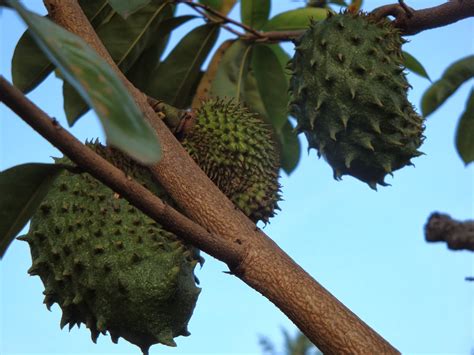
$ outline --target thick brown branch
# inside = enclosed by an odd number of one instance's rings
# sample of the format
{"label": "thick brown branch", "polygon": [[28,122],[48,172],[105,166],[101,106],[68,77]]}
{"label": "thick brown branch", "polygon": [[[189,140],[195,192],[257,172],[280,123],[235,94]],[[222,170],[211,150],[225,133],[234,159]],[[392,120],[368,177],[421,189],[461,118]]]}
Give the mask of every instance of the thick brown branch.
{"label": "thick brown branch", "polygon": [[87,147],[60,126],[56,120],[51,118],[33,103],[19,90],[13,86],[0,75],[0,100],[40,134],[68,157],[84,171],[90,174],[126,199],[140,210],[172,232],[177,234],[186,241],[221,260],[227,261],[230,265],[238,262],[239,254],[236,250],[236,245],[229,243],[206,230],[165,203],[159,198],[140,184],[128,177],[119,169]]}
{"label": "thick brown branch", "polygon": [[474,16],[474,0],[452,0],[435,7],[419,10],[413,10],[407,11],[404,7],[399,4],[386,5],[376,9],[371,13],[378,17],[395,16],[394,25],[400,29],[403,35],[413,35],[425,30],[431,29],[448,25],[463,19]]}
{"label": "thick brown branch", "polygon": [[449,249],[456,250],[469,250],[474,251],[474,221],[470,220],[463,222],[458,221],[453,219],[448,215],[435,212],[429,218],[425,227],[425,238],[427,242],[446,242]]}
{"label": "thick brown branch", "polygon": [[235,248],[239,253],[239,262],[237,266],[229,265],[230,270],[252,287],[264,295],[278,307],[322,350],[328,354],[397,354],[396,350],[329,293],[301,268],[227,199],[223,193],[215,186],[194,162],[167,128],[161,120],[157,120],[154,112],[147,102],[146,97],[125,78],[111,59],[79,6],[75,0],[45,0],[51,19],[72,32],[79,35],[101,55],[106,59],[121,78],[146,117],[156,130],[163,149],[163,157],[158,164],[150,168],[151,172],[186,214],[220,238],[215,247],[224,249],[231,243],[236,244]]}
{"label": "thick brown branch", "polygon": [[[390,16],[394,16],[395,20],[393,22],[394,26],[400,29],[403,36],[414,35],[425,30],[431,29],[448,25],[456,22],[460,20],[474,16],[474,0],[453,0],[435,7],[419,10],[414,10],[408,7],[404,2],[382,6],[372,11],[373,15],[379,18]],[[273,42],[291,41],[301,36],[305,31],[301,30],[299,31],[282,31],[260,32],[258,36],[250,33],[242,37],[243,39]]]}

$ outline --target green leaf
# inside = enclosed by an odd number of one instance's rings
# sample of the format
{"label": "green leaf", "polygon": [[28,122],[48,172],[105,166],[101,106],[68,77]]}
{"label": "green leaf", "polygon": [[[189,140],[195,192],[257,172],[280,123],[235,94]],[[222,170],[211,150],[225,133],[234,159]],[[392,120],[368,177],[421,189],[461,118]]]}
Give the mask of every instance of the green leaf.
{"label": "green leaf", "polygon": [[9,245],[15,237],[23,228],[29,220],[48,192],[51,185],[64,167],[56,164],[46,164],[32,163],[13,167],[4,171],[0,172],[0,258],[2,257]]}
{"label": "green leaf", "polygon": [[415,73],[431,81],[431,80],[425,69],[421,63],[414,57],[412,55],[405,51],[402,52],[403,56],[403,63],[406,67],[406,68]]}
{"label": "green leaf", "polygon": [[149,43],[149,46],[144,51],[126,74],[127,78],[138,88],[143,91],[145,91],[151,80],[150,72],[152,72],[159,64],[160,58],[168,42],[170,33],[178,27],[190,20],[196,18],[196,16],[190,15],[185,15],[185,16],[166,18],[160,24],[153,38]]}
{"label": "green leaf", "polygon": [[261,29],[267,21],[270,13],[271,1],[269,0],[261,0],[257,1],[251,0],[241,0],[241,18],[243,23],[257,30]]}
{"label": "green leaf", "polygon": [[466,108],[459,121],[457,129],[456,138],[456,145],[459,155],[466,165],[474,161],[474,89],[471,89],[470,95],[466,104]]}
{"label": "green leaf", "polygon": [[241,99],[241,95],[244,90],[244,85],[245,75],[248,70],[247,68],[250,60],[251,46],[247,43],[241,40],[236,40],[225,53],[220,63],[215,77],[211,87],[211,95],[232,98]]}
{"label": "green leaf", "polygon": [[[111,55],[114,61],[124,73],[127,73],[141,55],[151,44],[157,40],[157,32],[162,19],[172,16],[172,11],[165,1],[154,1],[153,3],[142,8],[130,16],[126,20],[116,13],[112,13],[110,18],[101,24],[97,29],[97,34]],[[65,84],[63,89],[64,101],[64,107],[68,122],[72,126],[82,115],[88,111],[88,106],[81,97]]]}
{"label": "green leaf", "polygon": [[328,10],[326,9],[309,7],[305,7],[281,13],[272,18],[267,22],[263,28],[264,31],[280,31],[303,30],[307,29],[310,23],[311,19],[318,21],[325,19],[327,15]]}
{"label": "green leaf", "polygon": [[[55,68],[51,62],[38,47],[29,34],[29,30],[26,30],[23,34],[16,46],[12,60],[12,78],[14,85],[24,93],[28,93],[40,84]],[[81,0],[80,4],[86,15],[93,25],[99,20],[103,21],[104,17],[111,12],[106,0],[100,1]]]}
{"label": "green leaf", "polygon": [[61,69],[62,74],[90,106],[94,108],[104,128],[108,141],[134,158],[145,164],[157,162],[161,155],[161,149],[155,133],[148,123],[144,119],[143,115],[124,85],[109,65],[80,38],[50,21],[24,9],[18,1],[9,1],[28,25],[34,38],[38,45],[55,65]]}
{"label": "green leaf", "polygon": [[87,17],[93,26],[95,28],[107,22],[111,19],[114,14],[114,10],[110,7],[107,0],[100,0],[96,1],[86,0],[78,0],[79,4],[84,13]]}
{"label": "green leaf", "polygon": [[272,50],[276,56],[285,75],[286,80],[288,85],[291,77],[291,72],[287,67],[288,63],[291,58],[289,54],[285,51],[283,49],[279,44],[272,44],[267,46],[272,49]]}
{"label": "green leaf", "polygon": [[252,51],[252,67],[257,83],[258,89],[270,121],[277,132],[287,122],[288,114],[287,110],[288,96],[288,83],[285,74],[277,57],[272,49],[265,45],[255,45]]}
{"label": "green leaf", "polygon": [[296,133],[293,128],[289,120],[288,120],[283,127],[281,131],[277,133],[280,145],[280,152],[281,156],[280,160],[282,169],[289,175],[295,170],[300,160],[301,152],[301,145]]}
{"label": "green leaf", "polygon": [[210,7],[215,10],[219,12],[223,15],[227,15],[229,13],[236,2],[236,0],[199,0],[198,2],[202,4]]}
{"label": "green leaf", "polygon": [[474,55],[471,55],[456,62],[449,66],[447,70],[443,73],[442,77],[428,88],[423,95],[421,105],[423,115],[426,117],[436,110],[440,106],[466,81],[474,77]]}
{"label": "green leaf", "polygon": [[120,0],[107,0],[111,7],[117,12],[125,19],[129,16],[142,8],[150,3],[151,0],[126,0],[128,1]]}
{"label": "green leaf", "polygon": [[12,60],[12,76],[13,84],[20,90],[25,93],[29,92],[37,86],[54,70],[54,66],[38,47],[33,39],[31,38],[29,30],[25,31],[16,45]]}
{"label": "green leaf", "polygon": [[203,63],[216,42],[219,32],[220,26],[215,24],[207,24],[202,26],[195,28],[184,37],[171,52],[168,56],[150,75],[152,79],[148,89],[147,94],[155,98],[163,100],[170,104],[179,108],[185,108],[189,103],[189,97],[193,95],[192,90],[196,88],[196,81],[200,73],[200,69]]}

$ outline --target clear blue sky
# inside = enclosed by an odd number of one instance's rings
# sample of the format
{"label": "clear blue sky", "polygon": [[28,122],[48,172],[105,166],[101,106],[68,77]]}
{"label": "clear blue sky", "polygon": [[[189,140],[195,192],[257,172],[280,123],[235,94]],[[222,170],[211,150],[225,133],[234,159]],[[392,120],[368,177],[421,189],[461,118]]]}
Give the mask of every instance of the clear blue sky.
{"label": "clear blue sky", "polygon": [[[342,302],[405,354],[468,354],[474,345],[474,283],[464,282],[464,276],[474,275],[473,256],[469,252],[449,252],[444,244],[426,244],[423,235],[423,226],[429,214],[436,210],[446,212],[459,219],[473,218],[473,166],[465,168],[454,148],[455,129],[472,83],[472,79],[426,122],[426,140],[421,150],[427,154],[415,160],[416,168],[408,167],[398,172],[388,181],[392,186],[373,191],[364,184],[347,176],[342,182],[333,181],[330,167],[314,153],[306,154],[306,142],[302,160],[296,172],[281,179],[284,200],[281,204],[282,210],[265,230],[279,245]],[[258,335],[270,336],[279,346],[282,341],[280,328],[294,329],[292,323],[266,299],[236,278],[223,273],[227,266],[207,255],[206,264],[198,273],[203,290],[190,325],[191,336],[177,338],[178,348],[152,347],[151,354],[202,354],[206,353],[259,354]],[[121,339],[118,345],[112,344],[109,337],[100,337],[97,345],[91,343],[88,329],[59,330],[61,312],[56,304],[49,313],[42,303],[43,285],[38,277],[29,277],[26,272],[32,262],[26,243],[15,241],[0,264],[0,354],[137,354],[139,349]],[[437,79],[451,62],[474,52],[473,42],[474,24],[472,18],[447,27],[424,32],[411,38],[405,48],[423,63],[433,79]],[[50,156],[59,156],[58,151],[7,109],[0,104],[0,170],[25,162],[51,162]],[[10,61],[16,42],[26,27],[12,11],[3,11],[0,22],[0,73],[10,79]],[[28,96],[43,109],[66,125],[62,108],[61,82],[52,75],[43,84]],[[94,115],[89,113],[71,131],[81,139],[100,136],[100,128]],[[414,88],[410,93],[410,100],[418,107],[422,93],[430,83],[410,73],[409,79]],[[303,2],[274,0],[273,14],[301,6]],[[434,6],[445,1],[417,0],[409,4],[417,8]],[[37,12],[45,13],[41,0],[30,0],[25,3]],[[368,10],[389,2],[364,0],[364,9]],[[190,27],[186,26],[173,39],[172,44]],[[292,44],[285,47],[291,54]],[[238,17],[238,9],[231,14]]]}

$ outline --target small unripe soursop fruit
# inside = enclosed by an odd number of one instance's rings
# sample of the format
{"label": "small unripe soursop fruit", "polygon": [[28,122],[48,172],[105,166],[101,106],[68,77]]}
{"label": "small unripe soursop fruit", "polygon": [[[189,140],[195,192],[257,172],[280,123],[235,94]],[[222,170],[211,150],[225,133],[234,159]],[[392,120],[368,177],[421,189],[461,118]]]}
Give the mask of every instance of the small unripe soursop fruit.
{"label": "small unripe soursop fruit", "polygon": [[[32,219],[28,236],[21,238],[29,242],[33,263],[28,273],[40,276],[45,286],[44,302],[49,309],[53,303],[58,303],[63,312],[61,327],[84,323],[90,330],[94,343],[99,334],[109,332],[114,343],[121,337],[139,346],[146,355],[151,345],[158,343],[175,346],[174,337],[181,335],[188,335],[187,324],[193,312],[200,290],[195,284],[194,268],[200,260],[197,250],[181,241],[104,185],[86,173],[76,174],[66,171],[58,177],[46,198]],[[89,146],[101,155],[162,198],[166,199],[164,192],[154,183],[148,170],[133,162],[118,151],[95,144]],[[58,159],[58,163],[70,163],[69,159]]]}
{"label": "small unripe soursop fruit", "polygon": [[384,178],[393,171],[411,164],[410,159],[422,154],[417,150],[423,140],[423,121],[407,99],[408,82],[403,71],[401,46],[403,42],[398,30],[386,19],[376,20],[369,15],[346,13],[335,15],[328,13],[328,18],[317,23],[313,22],[305,34],[296,41],[295,55],[290,64],[293,72],[290,85],[293,97],[290,107],[291,114],[297,118],[299,131],[304,132],[311,148],[316,148],[332,167],[337,180],[343,175],[351,175],[367,183],[373,188],[378,184],[385,185]]}
{"label": "small unripe soursop fruit", "polygon": [[280,199],[278,178],[279,168],[279,160],[276,148],[271,136],[271,132],[264,122],[238,103],[231,100],[212,99],[204,102],[196,112],[196,120],[191,132],[184,139],[182,144],[191,156],[201,168],[226,196],[250,218],[255,222],[260,221],[267,222],[274,214],[275,209],[278,209],[277,203]]}

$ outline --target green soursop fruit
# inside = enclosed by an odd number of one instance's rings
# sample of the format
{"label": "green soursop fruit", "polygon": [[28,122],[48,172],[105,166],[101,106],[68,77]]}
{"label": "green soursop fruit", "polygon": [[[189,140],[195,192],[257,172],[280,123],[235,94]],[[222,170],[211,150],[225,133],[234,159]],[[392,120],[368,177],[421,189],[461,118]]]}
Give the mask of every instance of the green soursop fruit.
{"label": "green soursop fruit", "polygon": [[[58,303],[62,310],[61,327],[85,324],[90,330],[94,343],[100,334],[108,332],[115,343],[120,336],[139,346],[146,355],[151,344],[159,343],[175,346],[174,337],[181,335],[189,335],[187,324],[193,312],[200,290],[195,284],[194,268],[200,260],[197,250],[185,244],[87,173],[77,174],[65,171],[56,181],[50,192],[32,219],[28,236],[21,238],[29,242],[33,263],[28,272],[32,275],[39,275],[45,287],[44,302],[49,309],[53,303]],[[159,196],[165,199],[164,192],[153,182],[148,170],[133,162],[117,151],[95,144],[89,146]],[[62,158],[59,163],[71,163],[66,159]]]}
{"label": "green soursop fruit", "polygon": [[251,219],[255,222],[261,220],[266,223],[278,208],[277,203],[280,198],[278,178],[279,168],[279,158],[271,135],[271,131],[262,121],[239,104],[231,100],[212,99],[204,102],[196,112],[196,120],[193,129],[183,140],[183,145],[191,156],[201,168],[226,196]]}
{"label": "green soursop fruit", "polygon": [[422,154],[417,150],[423,140],[423,121],[406,98],[409,85],[403,72],[401,46],[404,40],[387,19],[376,20],[368,15],[347,13],[335,15],[329,12],[327,19],[310,25],[306,33],[296,41],[295,55],[290,64],[293,73],[290,85],[293,98],[289,109],[298,122],[298,130],[305,133],[311,148],[316,148],[319,156],[323,156],[333,168],[335,178],[340,179],[342,175],[351,175],[367,183],[374,189],[377,184],[386,185],[384,178],[393,171],[411,164],[410,159]]}

